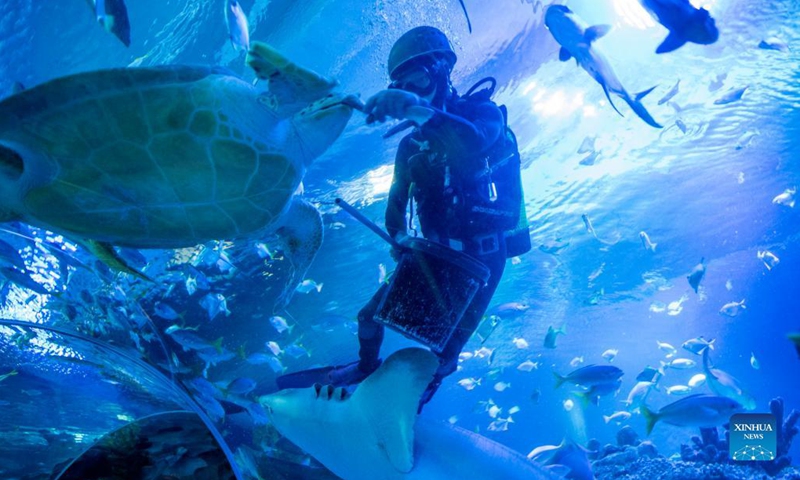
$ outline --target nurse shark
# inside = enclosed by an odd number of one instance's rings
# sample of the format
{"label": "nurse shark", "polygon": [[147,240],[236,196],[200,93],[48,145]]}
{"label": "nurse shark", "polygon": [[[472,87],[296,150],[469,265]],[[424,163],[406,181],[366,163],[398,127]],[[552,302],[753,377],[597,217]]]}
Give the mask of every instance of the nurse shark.
{"label": "nurse shark", "polygon": [[438,364],[433,353],[419,348],[407,348],[394,353],[349,396],[344,389],[318,385],[311,388],[284,390],[259,398],[280,433],[314,457],[335,474],[346,480],[365,479],[413,479],[494,478],[539,480],[560,478],[556,474],[503,445],[458,427],[417,417],[417,406]]}
{"label": "nurse shark", "polygon": [[622,115],[611,100],[610,92],[622,98],[638,116],[648,124],[656,128],[663,128],[649,113],[641,102],[642,98],[652,91],[655,86],[632,97],[624,88],[607,59],[598,49],[594,47],[593,42],[607,33],[610,27],[601,25],[589,26],[572,12],[568,7],[561,5],[551,5],[547,10],[545,16],[545,23],[555,39],[561,46],[559,58],[562,62],[574,57],[577,63],[600,84],[613,108]]}

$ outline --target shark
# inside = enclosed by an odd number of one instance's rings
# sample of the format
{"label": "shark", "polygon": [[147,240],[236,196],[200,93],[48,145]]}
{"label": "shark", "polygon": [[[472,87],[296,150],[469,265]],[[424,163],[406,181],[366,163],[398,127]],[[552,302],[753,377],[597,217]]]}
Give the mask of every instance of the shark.
{"label": "shark", "polygon": [[632,96],[626,90],[617,76],[607,58],[594,45],[594,41],[605,35],[611,28],[607,25],[601,25],[589,26],[579,17],[567,7],[563,5],[550,5],[547,10],[545,16],[545,24],[561,48],[559,52],[559,60],[566,61],[574,57],[578,65],[600,84],[613,108],[622,115],[611,99],[610,93],[615,94],[628,104],[633,111],[647,124],[656,128],[663,128],[650,114],[640,100],[653,90],[656,86]]}
{"label": "shark", "polygon": [[283,390],[261,397],[259,401],[267,411],[272,423],[281,434],[315,458],[333,473],[346,480],[403,479],[442,480],[456,478],[491,478],[541,480],[561,478],[546,467],[529,460],[518,452],[477,434],[447,423],[430,420],[417,416],[417,406],[438,365],[436,357],[428,350],[415,347],[400,350],[390,355],[376,371],[368,377],[349,395],[346,389],[318,385],[308,388]]}

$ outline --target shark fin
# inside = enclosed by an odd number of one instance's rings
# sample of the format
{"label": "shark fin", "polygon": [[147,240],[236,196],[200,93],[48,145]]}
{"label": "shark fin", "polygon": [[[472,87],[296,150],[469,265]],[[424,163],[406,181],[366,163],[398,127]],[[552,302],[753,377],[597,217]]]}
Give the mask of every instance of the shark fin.
{"label": "shark fin", "polygon": [[584,34],[584,38],[586,43],[590,44],[594,41],[602,37],[608,33],[611,29],[611,25],[595,25],[586,29]]}
{"label": "shark fin", "polygon": [[564,48],[566,47],[562,47],[559,51],[559,60],[563,62],[568,61],[571,57],[572,56],[568,49]]}
{"label": "shark fin", "polygon": [[662,43],[658,47],[656,51],[657,54],[667,53],[675,50],[679,48],[686,43],[686,39],[680,35],[673,32],[671,32]]}
{"label": "shark fin", "polygon": [[636,94],[635,95],[635,101],[638,102],[651,92],[657,87],[655,86],[654,86],[649,89],[640,92]]}
{"label": "shark fin", "polygon": [[396,352],[387,358],[380,368],[361,383],[352,396],[353,407],[362,412],[368,420],[377,443],[386,455],[392,466],[400,472],[407,473],[413,468],[414,427],[420,398],[430,382],[438,365],[436,358],[431,352],[418,348],[407,348]]}
{"label": "shark fin", "polygon": [[617,108],[614,104],[610,97],[609,91],[605,84],[604,83],[603,88],[609,102],[614,109],[619,115],[624,117],[624,116]]}

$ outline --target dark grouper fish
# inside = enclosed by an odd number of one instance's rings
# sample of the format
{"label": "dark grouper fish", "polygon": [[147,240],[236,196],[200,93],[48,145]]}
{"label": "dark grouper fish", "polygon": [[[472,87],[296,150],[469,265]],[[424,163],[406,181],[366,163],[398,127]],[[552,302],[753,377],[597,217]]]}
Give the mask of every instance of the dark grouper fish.
{"label": "dark grouper fish", "polygon": [[611,27],[602,25],[589,26],[567,7],[562,5],[551,5],[547,10],[545,16],[545,23],[555,39],[561,46],[559,58],[562,62],[574,57],[577,63],[593,77],[602,87],[613,108],[621,115],[611,99],[610,93],[614,93],[626,102],[635,113],[646,123],[656,128],[662,128],[649,113],[641,102],[642,98],[652,91],[654,87],[639,93],[632,97],[624,88],[607,59],[598,49],[593,46],[593,42],[606,34]]}
{"label": "dark grouper fish", "polygon": [[674,51],[688,42],[705,45],[712,44],[718,40],[719,33],[714,20],[704,8],[697,9],[687,0],[640,0],[642,5],[670,32],[664,41],[658,46],[656,53],[660,54]]}

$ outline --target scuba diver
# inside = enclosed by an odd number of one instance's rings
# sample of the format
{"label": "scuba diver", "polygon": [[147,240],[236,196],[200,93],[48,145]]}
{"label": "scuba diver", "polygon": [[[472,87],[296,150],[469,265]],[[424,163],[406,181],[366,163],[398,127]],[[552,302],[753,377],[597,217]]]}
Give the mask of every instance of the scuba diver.
{"label": "scuba diver", "polygon": [[[397,119],[403,121],[393,132],[413,126],[413,130],[400,141],[395,160],[393,178],[385,214],[386,230],[401,246],[408,243],[415,213],[424,239],[472,257],[488,268],[488,280],[479,287],[458,322],[442,332],[452,333],[437,353],[439,366],[419,405],[419,409],[429,401],[444,378],[456,371],[459,354],[480,322],[503,275],[506,259],[530,250],[530,242],[520,176],[521,165],[516,140],[507,125],[505,108],[490,100],[496,81],[492,78],[483,79],[460,97],[451,84],[450,74],[458,58],[444,33],[433,27],[420,25],[403,34],[392,47],[388,59],[389,87],[368,99],[365,108],[368,123]],[[358,315],[359,360],[346,365],[326,367],[287,374],[277,379],[279,389],[308,387],[316,383],[343,386],[359,383],[381,366],[380,352],[385,326],[375,316],[392,283],[386,281]],[[393,248],[392,255],[396,262],[403,252]],[[411,216],[407,224],[407,212],[411,198]],[[403,298],[402,302],[413,303],[416,298]],[[477,89],[488,82],[489,88]]]}

